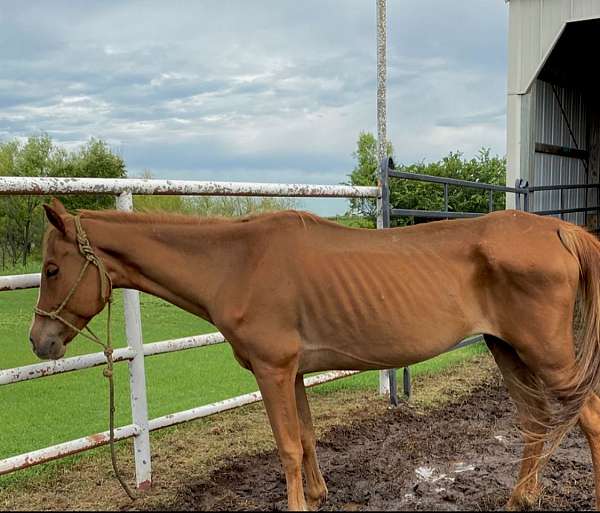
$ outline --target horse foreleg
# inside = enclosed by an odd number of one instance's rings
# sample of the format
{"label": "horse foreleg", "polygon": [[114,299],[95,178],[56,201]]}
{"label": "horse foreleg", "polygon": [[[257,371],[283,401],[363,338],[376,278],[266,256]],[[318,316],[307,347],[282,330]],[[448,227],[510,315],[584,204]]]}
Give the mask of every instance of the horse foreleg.
{"label": "horse foreleg", "polygon": [[306,480],[307,494],[307,500],[309,508],[316,510],[326,502],[328,492],[325,481],[320,470],[316,452],[316,443],[312,418],[304,384],[303,377],[299,375],[296,379],[295,387],[297,406],[299,416],[301,431],[301,436],[303,451],[303,463]]}
{"label": "horse foreleg", "polygon": [[295,397],[294,386],[296,371],[295,365],[283,368],[253,364],[253,368],[263,399],[277,445],[281,462],[286,476],[288,503],[289,510],[307,510],[302,483],[302,469],[303,451],[301,439],[301,431]]}
{"label": "horse foreleg", "polygon": [[507,507],[510,510],[528,509],[534,506],[540,494],[539,480],[537,471],[544,444],[537,440],[537,434],[543,434],[544,431],[540,422],[536,422],[535,417],[540,421],[544,408],[544,404],[526,392],[519,384],[523,384],[530,387],[536,387],[535,382],[531,379],[532,373],[511,347],[498,338],[486,335],[485,340],[502,374],[509,393],[518,408],[519,422],[523,430],[524,446],[517,483],[511,494]]}
{"label": "horse foreleg", "polygon": [[591,452],[594,471],[594,475],[596,498],[596,508],[600,510],[600,398],[594,393],[588,400],[581,413],[580,420],[580,425],[588,441]]}

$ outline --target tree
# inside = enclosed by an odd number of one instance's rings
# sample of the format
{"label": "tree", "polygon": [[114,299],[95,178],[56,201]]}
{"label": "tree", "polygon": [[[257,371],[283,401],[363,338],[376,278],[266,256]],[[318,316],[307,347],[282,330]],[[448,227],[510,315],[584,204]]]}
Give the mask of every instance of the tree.
{"label": "tree", "polygon": [[[459,179],[500,185],[504,185],[506,180],[506,160],[497,156],[492,157],[489,149],[481,149],[477,155],[469,160],[465,159],[460,152],[451,152],[439,161],[427,164],[423,162],[397,166],[399,171]],[[390,179],[390,202],[393,208],[428,210],[444,210],[444,190],[443,185],[403,179]],[[358,142],[358,149],[354,155],[359,163],[350,176],[350,183],[354,185],[376,185],[378,170],[376,155],[376,139],[370,134],[361,133]],[[455,186],[449,186],[449,212],[487,212],[489,205],[489,192],[475,189]],[[375,218],[375,201],[370,199],[361,201],[350,200],[350,213]],[[494,210],[505,209],[505,193],[493,193]],[[394,225],[413,224],[416,220],[411,218],[394,219]],[[388,155],[391,155],[391,147],[388,145]]]}
{"label": "tree", "polygon": [[[112,152],[104,141],[93,138],[75,153],[69,153],[62,149],[55,152],[52,164],[52,176],[60,176],[94,178],[123,178],[127,176],[125,163],[121,157]],[[93,209],[114,208],[115,204],[112,195],[93,195],[61,196],[61,200],[67,209]]]}
{"label": "tree", "polygon": [[[357,164],[350,176],[352,185],[367,186],[377,185],[378,181],[379,167],[378,148],[377,141],[373,134],[366,132],[360,132],[357,144],[357,149],[352,155],[357,160]],[[376,215],[376,201],[371,198],[350,198],[350,213],[363,215],[374,219]],[[393,146],[388,142],[386,150],[386,154],[390,157],[393,155]]]}
{"label": "tree", "polygon": [[[92,139],[76,152],[70,152],[54,145],[47,134],[31,137],[24,143],[14,140],[0,143],[0,176],[102,177],[111,178],[127,176],[123,159],[111,152],[105,142]],[[0,198],[0,242],[3,266],[7,255],[14,266],[20,260],[25,266],[31,253],[35,248],[35,242],[40,241],[45,222],[40,206],[47,198],[32,195],[28,196],[6,196]],[[65,196],[61,198],[66,206],[71,209],[84,208],[104,208],[115,204],[111,196],[92,195],[90,196]]]}
{"label": "tree", "polygon": [[[33,242],[39,235],[42,229],[38,220],[38,208],[43,200],[41,196],[10,196],[4,197],[0,208],[3,212],[4,218],[4,243],[10,253],[13,266],[19,259],[25,265],[33,247]],[[50,156],[52,152],[52,144],[50,139],[46,134],[38,137],[30,137],[24,145],[14,141],[0,145],[0,175],[27,176],[48,176]]]}

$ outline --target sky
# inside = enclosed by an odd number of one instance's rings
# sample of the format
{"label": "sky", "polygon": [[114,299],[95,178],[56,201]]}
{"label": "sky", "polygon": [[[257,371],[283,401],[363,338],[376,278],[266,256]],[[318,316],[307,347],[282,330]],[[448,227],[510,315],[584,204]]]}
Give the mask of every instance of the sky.
{"label": "sky", "polygon": [[[376,47],[375,0],[309,0],[99,1],[1,1],[0,6],[0,141],[46,133],[57,143],[73,150],[91,137],[103,139],[124,158],[130,177],[149,171],[155,178],[333,184],[346,181],[355,164],[353,154],[360,131],[376,132]],[[507,7],[503,0],[388,0],[388,137],[394,147],[397,162],[434,161],[454,150],[471,157],[483,146],[502,156],[505,152],[507,39]],[[302,201],[300,206],[327,215],[345,212],[346,200],[319,199]]]}

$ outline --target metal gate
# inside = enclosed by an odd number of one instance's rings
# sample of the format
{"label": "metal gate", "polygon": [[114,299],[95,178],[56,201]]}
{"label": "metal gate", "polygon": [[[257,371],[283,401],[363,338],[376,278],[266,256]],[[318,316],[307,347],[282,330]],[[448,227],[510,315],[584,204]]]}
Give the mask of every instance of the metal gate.
{"label": "metal gate", "polygon": [[[515,209],[542,215],[550,215],[563,218],[565,214],[595,212],[600,213],[600,206],[591,206],[566,205],[561,201],[561,208],[549,209],[534,209],[531,201],[535,192],[555,191],[561,198],[565,195],[577,194],[583,198],[588,198],[587,190],[594,189],[597,196],[600,188],[600,184],[552,184],[536,186],[530,186],[528,182],[521,179],[516,180],[514,187],[435,176],[403,172],[396,169],[392,158],[383,158],[380,164],[381,211],[380,215],[382,228],[389,228],[393,218],[406,217],[436,219],[448,219],[471,218],[481,216],[494,210],[494,194],[515,194]],[[443,186],[443,210],[423,210],[396,208],[390,203],[390,179],[401,179],[436,184]],[[488,205],[487,212],[458,212],[450,210],[449,199],[449,187],[459,187],[479,190],[488,195]],[[397,373],[394,369],[388,372],[390,402],[392,406],[398,406]],[[412,390],[410,369],[406,366],[403,370],[403,395],[408,399],[411,395]],[[461,341],[449,351],[483,341],[482,335],[478,335]]]}

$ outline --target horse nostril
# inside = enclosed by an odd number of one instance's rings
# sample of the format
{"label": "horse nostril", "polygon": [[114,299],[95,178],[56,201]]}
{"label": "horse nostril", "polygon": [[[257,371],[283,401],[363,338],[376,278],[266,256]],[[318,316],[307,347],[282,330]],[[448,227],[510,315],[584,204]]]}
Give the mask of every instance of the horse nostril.
{"label": "horse nostril", "polygon": [[31,345],[35,347],[35,343],[32,335],[30,335],[29,338]]}

